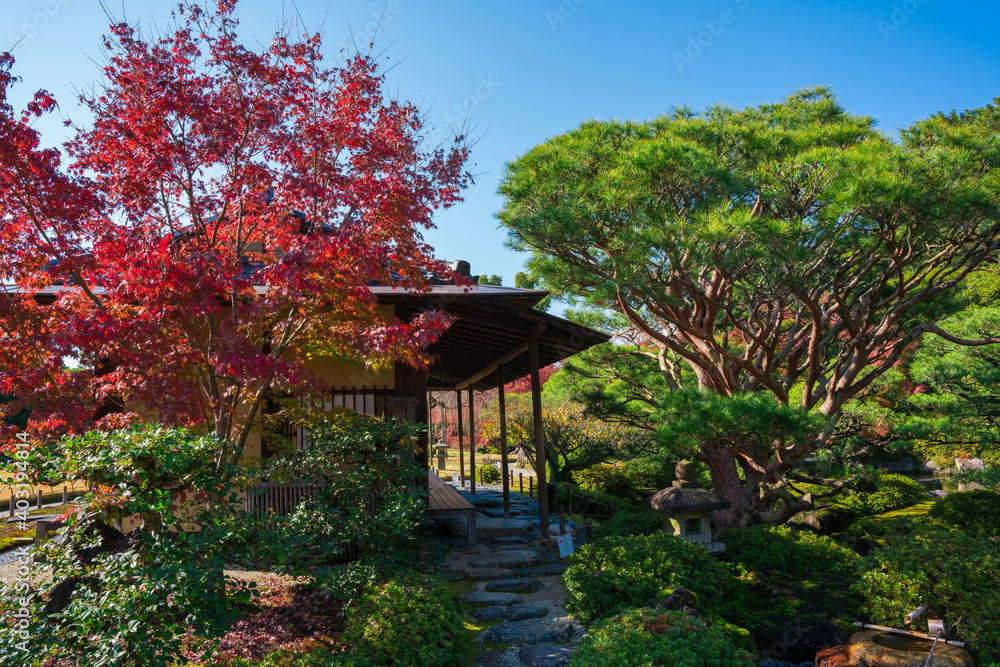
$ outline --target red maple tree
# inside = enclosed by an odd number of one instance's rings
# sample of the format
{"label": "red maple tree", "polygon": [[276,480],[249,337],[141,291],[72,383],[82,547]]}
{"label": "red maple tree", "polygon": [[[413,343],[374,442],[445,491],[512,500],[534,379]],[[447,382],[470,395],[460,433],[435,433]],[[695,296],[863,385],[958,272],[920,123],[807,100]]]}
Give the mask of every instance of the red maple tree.
{"label": "red maple tree", "polygon": [[[95,426],[108,428],[139,417],[174,425],[201,425],[242,446],[270,393],[321,390],[304,362],[317,355],[378,366],[397,361],[418,366],[426,362],[423,351],[449,324],[443,313],[429,313],[406,323],[382,313],[369,286],[376,283],[416,290],[428,289],[428,274],[450,274],[422,240],[421,229],[431,227],[433,210],[454,204],[471,178],[464,168],[469,154],[461,136],[448,146],[426,148],[419,110],[410,103],[385,97],[377,61],[359,53],[335,68],[324,65],[319,35],[293,39],[285,30],[257,52],[237,41],[236,0],[220,0],[209,8],[184,3],[164,36],[148,39],[127,23],[112,25],[103,45],[108,55],[101,85],[80,99],[94,118],[65,145],[68,167],[58,149],[42,149],[32,121],[55,108],[54,98],[42,90],[20,114],[7,101],[13,58],[0,55],[0,274],[6,286],[0,299],[0,392],[17,400],[0,405],[0,419],[31,408],[29,429],[42,437],[94,427],[95,407],[112,398],[127,407],[125,412],[103,416]],[[80,370],[65,369],[64,357],[79,359]]]}

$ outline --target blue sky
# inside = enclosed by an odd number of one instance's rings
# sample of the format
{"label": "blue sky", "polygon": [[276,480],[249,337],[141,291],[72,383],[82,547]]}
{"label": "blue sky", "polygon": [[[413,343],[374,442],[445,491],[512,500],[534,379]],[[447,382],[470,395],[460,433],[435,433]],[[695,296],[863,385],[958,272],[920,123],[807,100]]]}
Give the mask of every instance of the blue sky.
{"label": "blue sky", "polygon": [[[874,116],[889,134],[937,111],[983,106],[1000,94],[1000,3],[932,0],[815,2],[784,0],[711,0],[702,2],[578,0],[297,0],[296,4],[262,0],[240,0],[243,41],[266,43],[280,17],[298,14],[308,31],[321,30],[329,57],[336,57],[343,43],[367,44],[380,14],[383,22],[375,39],[375,53],[383,52],[389,91],[417,102],[441,133],[466,121],[477,139],[472,155],[477,183],[465,193],[465,202],[439,215],[427,238],[442,258],[470,260],[474,273],[500,274],[509,285],[525,259],[502,246],[506,237],[493,216],[503,203],[495,193],[505,163],[552,136],[593,118],[652,118],[679,104],[699,108],[719,102],[738,107],[779,100],[800,87],[830,85],[848,111]],[[24,79],[16,90],[15,103],[24,102],[36,88],[46,88],[59,99],[61,116],[84,121],[72,91],[86,89],[99,78],[100,38],[109,23],[97,0],[5,0],[0,26],[0,50],[17,40],[15,73]],[[166,23],[174,0],[108,0],[112,13],[149,26]],[[56,145],[67,137],[59,117],[38,123],[47,144]]]}

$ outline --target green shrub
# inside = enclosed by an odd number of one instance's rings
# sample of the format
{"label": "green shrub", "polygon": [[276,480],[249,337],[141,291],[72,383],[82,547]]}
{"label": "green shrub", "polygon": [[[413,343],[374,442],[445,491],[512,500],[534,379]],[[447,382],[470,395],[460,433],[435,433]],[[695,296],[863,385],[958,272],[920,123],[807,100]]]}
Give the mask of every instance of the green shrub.
{"label": "green shrub", "polygon": [[493,484],[501,482],[501,473],[495,466],[487,464],[480,467],[480,481],[484,484]]}
{"label": "green shrub", "polygon": [[753,656],[748,652],[735,646],[722,630],[697,618],[678,611],[657,612],[649,609],[631,609],[617,617],[599,622],[589,629],[570,661],[570,667],[614,667],[646,665],[689,665],[693,667],[749,667],[755,664]]}
{"label": "green shrub", "polygon": [[905,476],[896,474],[883,474],[876,483],[878,489],[870,493],[855,493],[844,499],[843,503],[860,514],[881,514],[905,508],[912,505],[924,495],[925,491],[919,483]]}
{"label": "green shrub", "polygon": [[635,512],[623,511],[617,512],[610,518],[603,521],[593,530],[596,538],[615,537],[622,537],[642,535],[650,535],[662,530],[664,526],[664,515],[660,511],[645,508]]}
{"label": "green shrub", "polygon": [[619,469],[634,489],[646,491],[655,491],[669,486],[674,478],[674,464],[668,461],[651,458],[641,457],[624,462]]}
{"label": "green shrub", "polygon": [[600,493],[625,498],[632,498],[636,493],[628,479],[620,469],[606,465],[596,465],[584,470],[573,472],[573,479],[583,491]]}
{"label": "green shrub", "polygon": [[957,527],[969,536],[986,538],[1000,536],[1000,493],[988,490],[975,490],[963,492],[952,493],[935,501],[929,511],[929,515]]}
{"label": "green shrub", "polygon": [[739,582],[701,546],[689,543],[673,535],[661,533],[646,536],[605,538],[583,546],[573,559],[562,579],[567,589],[566,609],[585,624],[617,614],[628,608],[640,606],[652,599],[664,588],[682,586],[694,592],[709,610],[724,616],[741,591]]}
{"label": "green shrub", "polygon": [[907,538],[890,540],[887,546],[876,551],[864,562],[858,589],[866,601],[873,622],[888,625],[898,625],[903,616],[923,603],[931,603],[933,609],[940,614],[957,638],[966,642],[979,654],[980,662],[1000,660],[1000,549],[991,542],[948,531],[937,530],[912,535]]}
{"label": "green shrub", "polygon": [[773,570],[800,577],[806,577],[818,571],[845,576],[854,575],[859,558],[854,551],[840,546],[831,538],[819,535],[807,530],[801,530],[783,525],[769,526],[757,525],[743,529],[731,529],[721,532],[718,539],[726,543],[725,559],[730,562],[742,564],[749,571]]}
{"label": "green shrub", "polygon": [[349,609],[342,639],[351,647],[351,653],[368,659],[375,665],[406,665],[410,667],[441,667],[458,664],[464,653],[465,628],[463,623],[461,606],[454,594],[446,588],[440,580],[414,575],[367,587]]}

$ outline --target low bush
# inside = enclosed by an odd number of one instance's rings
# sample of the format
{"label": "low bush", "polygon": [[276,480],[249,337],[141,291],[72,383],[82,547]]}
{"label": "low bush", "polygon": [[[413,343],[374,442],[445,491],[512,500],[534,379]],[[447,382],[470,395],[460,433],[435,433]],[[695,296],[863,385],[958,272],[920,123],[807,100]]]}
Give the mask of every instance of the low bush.
{"label": "low bush", "polygon": [[872,622],[887,625],[898,625],[902,617],[923,603],[931,603],[934,610],[941,615],[955,637],[968,643],[973,651],[979,654],[980,663],[1000,660],[1000,548],[991,542],[948,531],[932,530],[902,539],[893,539],[883,548],[877,550],[864,562],[858,589],[866,601]]}
{"label": "low bush", "polygon": [[494,465],[484,465],[479,468],[480,474],[480,481],[484,484],[495,484],[501,482],[501,473]]}
{"label": "low bush", "polygon": [[1000,494],[990,490],[975,490],[971,491],[952,493],[935,501],[929,511],[929,515],[946,523],[955,526],[969,536],[987,538],[1000,536]]}
{"label": "low bush", "polygon": [[463,623],[461,606],[454,594],[438,579],[412,575],[368,586],[348,610],[347,620],[342,638],[351,648],[351,654],[368,659],[374,665],[386,666],[403,665],[410,667],[442,667],[459,664],[464,654],[465,627]]}
{"label": "low bush", "polygon": [[632,498],[636,493],[629,480],[620,469],[610,466],[601,464],[573,473],[574,480],[583,491],[601,493],[623,498]]}
{"label": "low bush", "polygon": [[924,489],[919,483],[905,476],[896,474],[886,474],[880,476],[876,483],[877,489],[870,493],[854,493],[844,499],[843,503],[860,514],[881,514],[909,507],[924,495]]}
{"label": "low bush", "polygon": [[619,667],[623,665],[687,665],[702,667],[738,667],[755,665],[755,660],[750,653],[735,646],[722,630],[693,616],[677,611],[658,612],[648,609],[631,609],[619,616],[599,622],[590,628],[572,657],[569,667]]}
{"label": "low bush", "polygon": [[808,530],[801,530],[783,525],[768,526],[758,525],[743,529],[731,529],[721,532],[718,539],[726,543],[725,560],[739,564],[751,571],[771,570],[805,578],[819,571],[844,576],[855,575],[859,558],[855,552],[839,545],[829,537],[818,535]]}
{"label": "low bush", "polygon": [[605,538],[583,546],[573,559],[562,579],[567,589],[566,609],[585,624],[617,614],[628,608],[641,606],[653,598],[664,588],[681,586],[695,593],[708,610],[726,616],[741,594],[741,585],[725,567],[713,559],[702,546],[689,543],[673,535],[661,533],[646,536]]}
{"label": "low bush", "polygon": [[674,479],[674,463],[665,460],[643,457],[632,459],[624,462],[619,469],[633,488],[644,491],[655,491],[669,486]]}
{"label": "low bush", "polygon": [[664,515],[659,511],[646,508],[635,512],[625,511],[616,512],[612,517],[603,521],[594,530],[595,538],[616,537],[623,537],[653,534],[662,530],[664,526]]}

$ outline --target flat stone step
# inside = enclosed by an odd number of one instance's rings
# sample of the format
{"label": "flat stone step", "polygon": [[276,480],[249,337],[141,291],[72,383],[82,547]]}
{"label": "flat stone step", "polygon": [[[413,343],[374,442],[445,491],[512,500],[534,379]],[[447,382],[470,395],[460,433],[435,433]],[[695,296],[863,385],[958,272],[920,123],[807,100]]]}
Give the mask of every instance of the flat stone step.
{"label": "flat stone step", "polygon": [[471,611],[471,615],[479,620],[486,621],[502,621],[506,620],[515,621],[525,621],[531,619],[547,617],[548,611],[546,607],[520,604],[522,605],[481,607]]}
{"label": "flat stone step", "polygon": [[484,641],[506,644],[522,644],[561,643],[570,639],[574,631],[572,623],[562,623],[547,625],[529,622],[513,622],[507,621],[490,628],[483,634]]}
{"label": "flat stone step", "polygon": [[488,552],[476,557],[469,561],[468,567],[485,568],[483,567],[502,568],[521,568],[535,566],[540,560],[539,556],[535,551],[529,550],[507,550],[503,551]]}
{"label": "flat stone step", "polygon": [[570,659],[575,649],[567,647],[544,645],[538,646],[525,646],[520,649],[518,656],[521,662],[527,667],[568,667]]}
{"label": "flat stone step", "polygon": [[519,595],[513,593],[495,592],[474,592],[466,595],[462,598],[466,603],[476,606],[508,606],[524,602]]}
{"label": "flat stone step", "polygon": [[492,540],[495,545],[499,547],[516,546],[527,544],[527,540],[525,538],[517,536],[502,536],[504,537],[499,537]]}
{"label": "flat stone step", "polygon": [[492,518],[476,516],[476,531],[478,540],[485,540],[511,536],[521,536],[527,531],[529,523],[527,520],[515,519]]}
{"label": "flat stone step", "polygon": [[568,567],[564,562],[552,562],[535,565],[528,567],[518,568],[513,571],[516,577],[539,577],[557,575],[562,575]]}
{"label": "flat stone step", "polygon": [[543,618],[548,615],[548,609],[542,606],[524,605],[517,605],[506,608],[509,609],[508,620],[516,622],[539,618]]}
{"label": "flat stone step", "polygon": [[508,592],[533,593],[544,587],[543,583],[536,579],[515,578],[501,579],[487,582],[485,590],[491,592]]}
{"label": "flat stone step", "polygon": [[502,506],[502,496],[498,495],[478,493],[476,495],[468,494],[462,494],[465,499],[478,509],[481,508],[492,508]]}
{"label": "flat stone step", "polygon": [[494,567],[468,567],[466,570],[466,578],[470,580],[479,581],[487,581],[508,579],[513,577],[512,570],[508,568]]}

